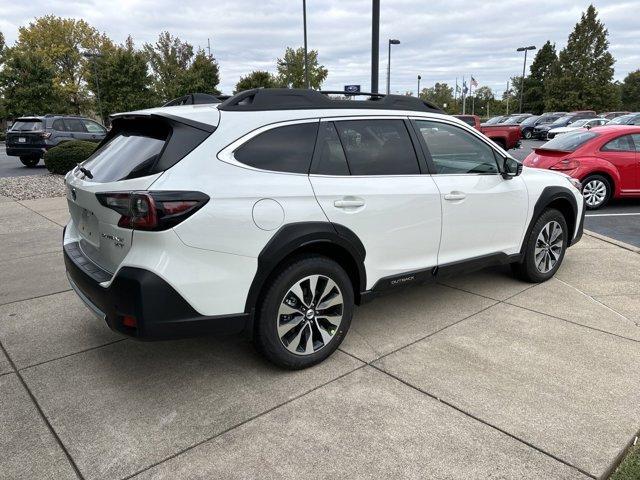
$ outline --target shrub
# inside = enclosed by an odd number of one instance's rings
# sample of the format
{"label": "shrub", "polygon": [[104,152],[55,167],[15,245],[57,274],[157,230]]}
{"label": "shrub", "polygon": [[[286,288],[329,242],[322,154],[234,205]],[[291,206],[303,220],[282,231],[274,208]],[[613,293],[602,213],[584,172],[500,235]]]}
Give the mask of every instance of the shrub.
{"label": "shrub", "polygon": [[47,169],[52,173],[60,174],[64,175],[78,164],[84,161],[93,153],[97,146],[96,143],[85,141],[67,141],[47,151],[44,157],[44,162]]}

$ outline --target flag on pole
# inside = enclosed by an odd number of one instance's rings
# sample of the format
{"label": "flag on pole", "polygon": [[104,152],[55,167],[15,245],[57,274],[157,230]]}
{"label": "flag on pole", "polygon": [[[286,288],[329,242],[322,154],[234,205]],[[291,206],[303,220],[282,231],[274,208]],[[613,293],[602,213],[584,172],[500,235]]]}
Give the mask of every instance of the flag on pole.
{"label": "flag on pole", "polygon": [[466,82],[466,80],[463,80],[463,86],[462,91],[465,96],[467,94],[469,89],[468,88]]}
{"label": "flag on pole", "polygon": [[471,86],[476,87],[478,87],[478,83],[474,77],[472,75],[471,78]]}

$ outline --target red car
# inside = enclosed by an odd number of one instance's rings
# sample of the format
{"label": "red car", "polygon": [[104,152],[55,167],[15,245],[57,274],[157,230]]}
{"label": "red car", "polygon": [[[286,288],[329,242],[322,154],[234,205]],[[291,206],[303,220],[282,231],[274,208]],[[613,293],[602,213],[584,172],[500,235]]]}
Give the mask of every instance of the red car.
{"label": "red car", "polygon": [[528,167],[549,169],[560,171],[580,181],[583,186],[583,194],[588,209],[596,209],[605,205],[611,198],[640,197],[640,126],[613,125],[593,128],[589,130],[580,130],[559,136],[537,148],[524,160],[524,165]]}

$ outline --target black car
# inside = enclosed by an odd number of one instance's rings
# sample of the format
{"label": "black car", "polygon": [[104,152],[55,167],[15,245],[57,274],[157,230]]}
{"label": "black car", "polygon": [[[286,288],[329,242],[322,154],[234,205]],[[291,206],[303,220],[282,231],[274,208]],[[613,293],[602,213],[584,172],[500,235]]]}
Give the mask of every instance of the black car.
{"label": "black car", "polygon": [[24,166],[31,167],[37,165],[47,150],[69,140],[81,140],[99,142],[106,136],[107,131],[105,127],[99,123],[87,118],[79,116],[51,115],[18,118],[7,133],[6,140],[6,155],[19,157]]}
{"label": "black car", "polygon": [[521,137],[527,139],[534,138],[535,134],[534,130],[536,126],[541,126],[550,124],[557,120],[561,117],[567,113],[544,113],[539,116],[533,116],[526,119],[520,124],[521,128]]}
{"label": "black car", "polygon": [[551,123],[538,124],[534,128],[533,133],[533,137],[540,139],[547,139],[548,131],[555,128],[565,127],[578,120],[589,118],[596,118],[595,113],[569,113],[558,118]]}

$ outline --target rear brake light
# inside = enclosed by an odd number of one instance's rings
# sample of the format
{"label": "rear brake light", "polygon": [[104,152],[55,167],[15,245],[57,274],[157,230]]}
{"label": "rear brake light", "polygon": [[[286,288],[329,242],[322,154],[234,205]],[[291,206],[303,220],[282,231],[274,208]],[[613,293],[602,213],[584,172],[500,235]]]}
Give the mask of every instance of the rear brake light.
{"label": "rear brake light", "polygon": [[563,171],[564,170],[568,171],[569,170],[573,170],[579,167],[581,163],[577,160],[571,159],[565,159],[549,167],[550,169],[555,170],[559,170]]}
{"label": "rear brake light", "polygon": [[209,198],[206,194],[199,192],[168,191],[166,192],[112,192],[95,194],[102,205],[119,213],[121,217],[118,222],[118,227],[140,230],[156,231],[165,230],[179,224],[208,202]]}

